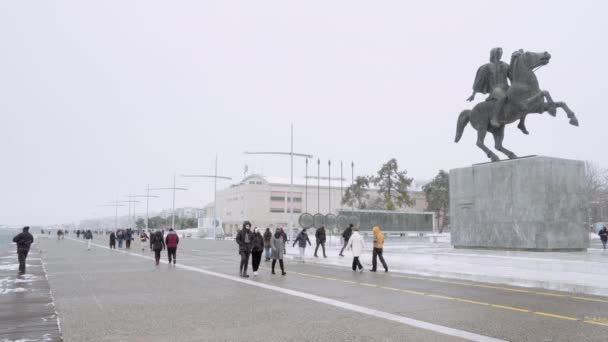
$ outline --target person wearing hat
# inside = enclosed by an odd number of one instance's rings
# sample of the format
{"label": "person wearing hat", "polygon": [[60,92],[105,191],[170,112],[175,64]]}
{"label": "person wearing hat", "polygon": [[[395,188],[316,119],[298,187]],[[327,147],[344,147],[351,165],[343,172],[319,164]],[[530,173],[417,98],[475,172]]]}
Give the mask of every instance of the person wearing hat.
{"label": "person wearing hat", "polygon": [[364,241],[357,228],[353,228],[352,233],[346,247],[351,250],[353,255],[352,270],[356,271],[357,266],[359,268],[359,272],[363,272],[363,267],[359,259],[362,254],[364,246]]}
{"label": "person wearing hat", "polygon": [[17,248],[19,267],[19,273],[21,274],[25,273],[26,265],[26,259],[30,249],[31,244],[33,243],[34,239],[31,233],[29,233],[29,226],[24,226],[22,232],[17,235],[13,238],[13,242],[17,244]]}

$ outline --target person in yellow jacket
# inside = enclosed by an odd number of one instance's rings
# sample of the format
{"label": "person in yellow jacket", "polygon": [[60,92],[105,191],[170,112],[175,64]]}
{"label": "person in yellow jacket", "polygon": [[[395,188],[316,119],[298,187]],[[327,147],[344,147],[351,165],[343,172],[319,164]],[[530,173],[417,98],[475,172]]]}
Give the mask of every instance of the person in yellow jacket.
{"label": "person in yellow jacket", "polygon": [[371,271],[376,273],[377,263],[377,258],[379,258],[383,266],[384,266],[385,272],[388,272],[388,267],[383,257],[384,236],[379,227],[375,225],[372,230],[374,235],[374,244],[372,262],[372,267]]}

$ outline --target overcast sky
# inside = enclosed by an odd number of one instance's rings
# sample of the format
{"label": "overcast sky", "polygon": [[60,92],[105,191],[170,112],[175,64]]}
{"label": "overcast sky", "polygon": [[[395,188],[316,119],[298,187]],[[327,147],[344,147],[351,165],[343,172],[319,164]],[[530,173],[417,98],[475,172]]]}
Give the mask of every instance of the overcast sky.
{"label": "overcast sky", "polygon": [[[295,125],[295,150],[334,162],[333,175],[339,174],[339,160],[356,162],[355,174],[370,174],[392,156],[416,179],[431,179],[438,171],[486,161],[485,155],[474,146],[474,130],[468,127],[460,144],[453,143],[457,114],[472,105],[464,100],[469,96],[476,69],[488,60],[490,48],[501,45],[507,63],[513,49],[551,52],[551,63],[537,72],[542,89],[550,91],[554,99],[566,101],[579,117],[580,127],[572,127],[561,110],[555,119],[546,114],[528,117],[529,136],[524,136],[513,126],[508,128],[504,145],[520,155],[535,154],[593,161],[608,168],[608,155],[605,151],[607,116],[607,5],[601,1],[331,1],[130,1],[75,1],[1,1],[0,11],[0,224],[30,224],[70,222],[92,217],[113,216],[113,208],[97,206],[132,193],[141,194],[148,183],[152,186],[171,186],[173,173],[212,173],[215,154],[219,155],[219,173],[239,179],[246,163],[252,172],[288,178],[289,158],[243,155],[244,150],[288,151],[290,123]],[[212,200],[212,182],[208,180],[178,179],[178,185],[191,189],[178,195],[177,206],[199,206]],[[154,211],[171,206],[170,193],[157,193],[163,197],[151,202]],[[304,160],[296,160],[296,175],[304,176]]]}

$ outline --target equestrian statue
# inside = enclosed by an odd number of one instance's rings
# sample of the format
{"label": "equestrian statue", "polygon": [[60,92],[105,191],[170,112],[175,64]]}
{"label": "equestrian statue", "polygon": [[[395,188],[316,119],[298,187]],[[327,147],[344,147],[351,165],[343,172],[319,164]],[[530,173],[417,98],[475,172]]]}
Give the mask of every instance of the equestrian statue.
{"label": "equestrian statue", "polygon": [[510,159],[518,158],[515,154],[503,146],[505,125],[519,121],[518,128],[525,134],[529,134],[525,125],[525,117],[529,114],[541,114],[547,111],[551,116],[556,116],[556,108],[562,108],[567,114],[571,125],[578,126],[578,120],[565,102],[554,102],[548,91],[541,90],[534,71],[550,62],[551,55],[546,51],[541,53],[519,50],[512,53],[510,65],[501,61],[502,53],[502,48],[493,48],[490,54],[490,62],[480,67],[477,72],[473,86],[473,93],[467,100],[472,101],[477,93],[488,94],[486,100],[475,105],[472,110],[465,110],[458,116],[455,143],[461,139],[465,127],[470,123],[473,128],[477,130],[477,146],[484,151],[492,161],[499,161],[499,157],[484,145],[485,136],[489,131],[494,137],[495,149],[503,153]]}

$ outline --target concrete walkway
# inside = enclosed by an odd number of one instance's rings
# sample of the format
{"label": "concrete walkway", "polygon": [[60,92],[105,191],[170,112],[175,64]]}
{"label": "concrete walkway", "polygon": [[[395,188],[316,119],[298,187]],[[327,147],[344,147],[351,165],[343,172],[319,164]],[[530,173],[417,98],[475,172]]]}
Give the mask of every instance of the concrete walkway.
{"label": "concrete walkway", "polygon": [[62,337],[59,327],[59,323],[49,285],[36,243],[31,249],[27,259],[26,268],[26,274],[17,275],[18,265],[16,252],[13,248],[0,252],[0,341],[4,342],[15,341],[61,341]]}

